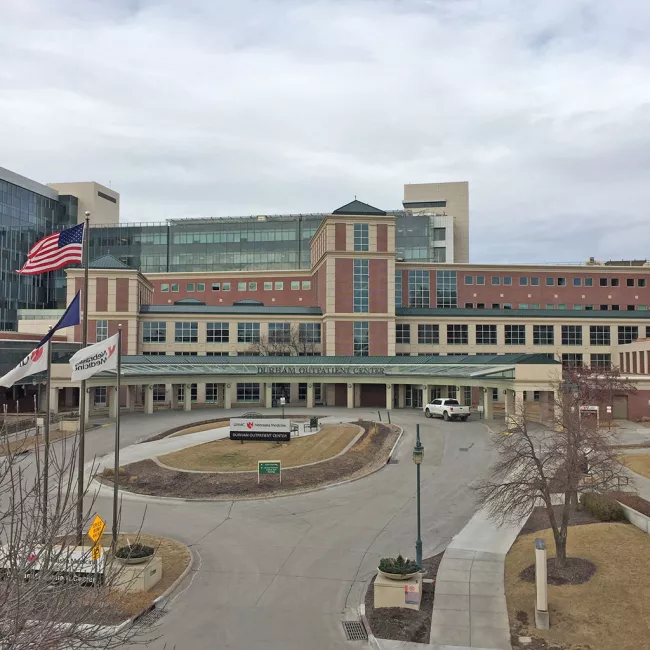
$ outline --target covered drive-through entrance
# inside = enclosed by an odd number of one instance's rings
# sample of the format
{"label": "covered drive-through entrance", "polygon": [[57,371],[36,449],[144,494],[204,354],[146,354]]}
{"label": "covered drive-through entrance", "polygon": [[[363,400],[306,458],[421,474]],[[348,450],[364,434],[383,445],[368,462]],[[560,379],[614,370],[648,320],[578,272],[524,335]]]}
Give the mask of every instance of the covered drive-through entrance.
{"label": "covered drive-through entrance", "polygon": [[[561,365],[543,355],[508,354],[455,357],[219,357],[124,356],[122,360],[122,394],[119,401],[122,407],[153,413],[155,408],[182,408],[190,411],[195,404],[210,404],[223,409],[246,406],[271,407],[282,396],[293,406],[334,406],[378,408],[419,408],[435,397],[455,397],[461,404],[481,406],[485,417],[491,417],[495,398],[505,403],[506,415],[515,413],[517,403],[534,393],[544,408],[552,408],[552,392],[561,378]],[[113,390],[114,370],[91,377],[87,384],[90,390],[102,395],[102,405],[114,413],[118,402]],[[75,385],[64,377],[69,365],[57,365],[53,385],[53,405],[58,403],[58,391]],[[95,402],[89,398],[87,417]]]}

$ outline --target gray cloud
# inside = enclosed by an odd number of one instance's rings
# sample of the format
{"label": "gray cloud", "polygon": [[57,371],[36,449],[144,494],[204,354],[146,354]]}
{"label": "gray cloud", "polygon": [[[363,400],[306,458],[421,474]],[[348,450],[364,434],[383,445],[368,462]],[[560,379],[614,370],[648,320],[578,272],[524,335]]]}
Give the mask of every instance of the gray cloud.
{"label": "gray cloud", "polygon": [[470,180],[473,261],[579,261],[588,258],[647,257],[650,154],[650,5],[642,0],[595,1],[469,0],[320,0],[241,0],[237,2],[120,0],[116,2],[57,0],[7,0],[0,37],[0,164],[41,181],[94,180],[111,185],[122,194],[123,218],[133,221],[161,220],[168,217],[331,210],[356,196],[384,208],[400,207],[403,182]]}

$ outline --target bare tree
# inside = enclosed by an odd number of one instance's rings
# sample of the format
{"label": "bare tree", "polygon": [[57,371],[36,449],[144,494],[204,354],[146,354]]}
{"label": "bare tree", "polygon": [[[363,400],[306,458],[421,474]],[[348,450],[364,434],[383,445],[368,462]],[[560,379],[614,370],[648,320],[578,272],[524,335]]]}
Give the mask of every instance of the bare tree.
{"label": "bare tree", "polygon": [[634,392],[634,387],[615,369],[580,366],[564,368],[564,379],[555,386],[554,399],[549,405],[553,410],[552,427],[541,427],[529,422],[524,404],[519,404],[509,434],[496,436],[493,441],[498,456],[489,477],[476,486],[483,501],[494,518],[503,521],[520,519],[530,514],[535,506],[541,502],[546,511],[556,546],[556,567],[563,568],[566,564],[566,546],[570,514],[581,492],[607,492],[618,484],[622,469],[616,458],[611,431],[597,423],[593,410],[586,408],[597,406],[603,412],[617,394]]}
{"label": "bare tree", "polygon": [[[293,324],[289,328],[271,333],[267,336],[261,336],[258,341],[250,346],[249,351],[264,356],[314,356],[317,351],[317,343],[314,336],[308,331],[301,331],[299,324]],[[320,336],[317,341],[320,342]]]}
{"label": "bare tree", "polygon": [[[131,616],[125,586],[126,577],[121,563],[107,553],[95,564],[90,557],[90,539],[84,551],[75,550],[77,500],[75,466],[77,438],[61,442],[50,449],[48,491],[44,492],[44,467],[42,452],[37,443],[27,456],[24,447],[11,445],[6,434],[0,449],[0,482],[0,646],[3,650],[101,648],[116,648],[138,640],[146,629],[127,626],[121,630],[115,626]],[[85,493],[84,530],[88,528],[95,514],[94,498],[87,488],[95,474],[91,471]]]}

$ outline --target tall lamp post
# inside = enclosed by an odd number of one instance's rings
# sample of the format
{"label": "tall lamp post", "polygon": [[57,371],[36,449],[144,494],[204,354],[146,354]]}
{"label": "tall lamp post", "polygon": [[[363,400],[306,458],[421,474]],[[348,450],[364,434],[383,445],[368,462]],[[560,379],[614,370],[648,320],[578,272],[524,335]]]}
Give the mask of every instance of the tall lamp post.
{"label": "tall lamp post", "polygon": [[413,451],[413,460],[416,466],[417,476],[417,484],[416,488],[417,500],[417,529],[416,552],[416,562],[418,567],[422,568],[422,551],[421,528],[420,490],[420,466],[423,460],[424,452],[424,448],[420,440],[420,436],[419,423],[416,426],[416,442]]}

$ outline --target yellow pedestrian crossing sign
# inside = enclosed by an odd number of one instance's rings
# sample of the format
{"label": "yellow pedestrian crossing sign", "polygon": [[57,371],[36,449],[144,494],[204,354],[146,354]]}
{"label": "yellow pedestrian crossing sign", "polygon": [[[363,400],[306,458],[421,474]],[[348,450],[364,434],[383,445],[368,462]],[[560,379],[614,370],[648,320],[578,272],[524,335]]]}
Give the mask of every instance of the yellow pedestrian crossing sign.
{"label": "yellow pedestrian crossing sign", "polygon": [[87,533],[89,537],[93,542],[97,543],[101,538],[103,534],[106,527],[106,524],[99,515],[96,515]]}

